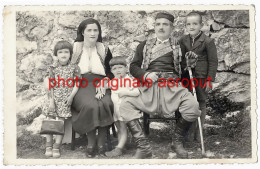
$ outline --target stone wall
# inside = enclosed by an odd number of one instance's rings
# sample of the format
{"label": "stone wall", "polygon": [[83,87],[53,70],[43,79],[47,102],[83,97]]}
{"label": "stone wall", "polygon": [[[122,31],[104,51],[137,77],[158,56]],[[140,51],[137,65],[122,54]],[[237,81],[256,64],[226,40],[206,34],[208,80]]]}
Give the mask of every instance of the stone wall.
{"label": "stone wall", "polygon": [[[72,43],[76,37],[77,27],[81,21],[92,16],[99,21],[102,27],[103,42],[108,45],[112,52],[113,56],[124,55],[129,57],[129,61],[133,57],[135,50],[138,44],[150,36],[154,36],[154,28],[153,30],[154,17],[158,11],[98,11],[94,12],[88,11],[72,11],[62,12],[58,11],[39,12],[28,11],[17,13],[16,21],[17,35],[16,51],[17,67],[17,116],[22,117],[35,112],[37,112],[45,94],[42,86],[43,80],[46,75],[47,66],[51,64],[53,60],[53,48],[56,42],[63,39]],[[214,39],[217,47],[219,63],[217,77],[218,86],[214,90],[214,92],[226,97],[233,102],[237,102],[250,103],[250,50],[249,11],[215,11],[200,11],[203,17],[203,31]],[[174,36],[178,38],[185,33],[185,16],[191,11],[167,11],[175,16],[175,21]]]}

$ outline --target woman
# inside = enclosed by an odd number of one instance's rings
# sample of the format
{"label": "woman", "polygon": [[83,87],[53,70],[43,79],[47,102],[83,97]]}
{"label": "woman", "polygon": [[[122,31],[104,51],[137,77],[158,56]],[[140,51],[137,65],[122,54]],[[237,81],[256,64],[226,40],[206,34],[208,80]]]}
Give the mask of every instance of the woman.
{"label": "woman", "polygon": [[[113,76],[110,70],[109,63],[112,57],[110,50],[104,46],[102,42],[101,31],[101,27],[98,21],[91,18],[84,21],[79,25],[77,32],[77,37],[74,44],[73,51],[74,54],[71,61],[79,66],[81,71],[82,77],[83,78],[87,79],[87,87],[86,85],[86,81],[82,80],[81,86],[78,91],[74,98],[72,105],[72,109],[73,113],[72,118],[72,123],[74,130],[78,133],[83,134],[87,133],[88,140],[87,153],[87,157],[94,157],[96,148],[98,148],[98,153],[102,155],[106,152],[104,147],[106,135],[107,127],[113,123],[113,119],[112,115],[113,109],[113,104],[111,100],[111,91],[107,91],[102,87],[96,88],[93,84],[93,80],[97,86],[99,80],[94,80],[94,79],[113,78]],[[103,95],[102,99],[99,100],[95,98],[96,93],[102,93]],[[97,141],[96,140],[96,130],[98,130]]]}

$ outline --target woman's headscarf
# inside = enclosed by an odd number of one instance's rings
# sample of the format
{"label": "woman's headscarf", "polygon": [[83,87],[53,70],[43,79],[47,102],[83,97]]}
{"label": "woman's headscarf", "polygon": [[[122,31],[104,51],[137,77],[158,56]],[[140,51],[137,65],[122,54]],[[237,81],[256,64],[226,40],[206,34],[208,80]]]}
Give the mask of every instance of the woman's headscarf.
{"label": "woman's headscarf", "polygon": [[80,42],[84,41],[84,38],[83,33],[87,26],[87,25],[92,24],[96,24],[98,28],[99,32],[99,33],[98,37],[97,42],[102,42],[102,35],[101,37],[102,32],[101,31],[101,27],[98,21],[92,18],[88,18],[90,19],[87,19],[81,22],[79,26],[78,27],[77,33],[77,37],[75,41],[76,42]]}

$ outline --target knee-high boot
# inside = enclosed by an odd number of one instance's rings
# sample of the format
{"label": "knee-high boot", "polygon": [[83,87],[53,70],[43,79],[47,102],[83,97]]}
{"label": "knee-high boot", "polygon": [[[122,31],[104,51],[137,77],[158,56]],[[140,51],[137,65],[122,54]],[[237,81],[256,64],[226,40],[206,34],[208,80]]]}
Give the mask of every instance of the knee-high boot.
{"label": "knee-high boot", "polygon": [[138,159],[142,159],[152,157],[152,153],[149,141],[148,140],[145,136],[142,128],[140,123],[138,119],[134,119],[134,120],[127,122],[127,124],[126,124],[133,137],[135,142],[137,145],[137,150],[135,154],[134,158]]}
{"label": "knee-high boot", "polygon": [[188,158],[188,152],[184,149],[183,145],[184,137],[186,136],[187,132],[189,129],[192,123],[187,121],[181,117],[177,122],[174,134],[172,145],[172,147],[177,154],[177,157],[182,158]]}

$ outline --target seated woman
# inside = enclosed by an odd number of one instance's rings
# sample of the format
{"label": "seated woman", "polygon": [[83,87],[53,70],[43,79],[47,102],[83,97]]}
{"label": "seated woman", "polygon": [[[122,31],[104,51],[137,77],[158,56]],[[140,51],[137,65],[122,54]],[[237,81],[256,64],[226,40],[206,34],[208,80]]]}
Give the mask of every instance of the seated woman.
{"label": "seated woman", "polygon": [[[104,156],[105,150],[104,146],[106,135],[107,127],[113,123],[113,118],[112,114],[113,110],[113,104],[111,100],[111,90],[106,90],[103,86],[96,87],[101,79],[106,78],[113,78],[113,75],[110,70],[109,62],[112,58],[112,55],[110,51],[102,42],[101,31],[101,27],[98,21],[94,19],[90,18],[81,22],[79,26],[78,25],[77,36],[73,48],[73,56],[71,62],[78,64],[81,70],[82,78],[87,80],[82,80],[78,91],[73,100],[72,105],[72,125],[75,131],[80,134],[84,134],[87,133],[88,142],[87,149],[87,153],[86,153],[88,157],[94,157],[97,153]],[[95,98],[96,93],[102,93],[103,96],[101,100]],[[96,139],[96,130],[98,131],[97,140]]]}

